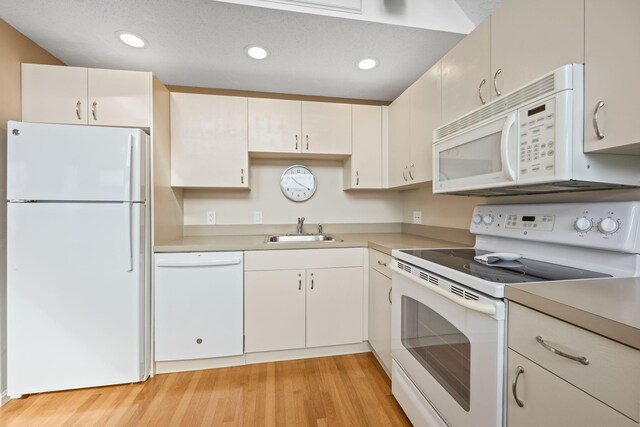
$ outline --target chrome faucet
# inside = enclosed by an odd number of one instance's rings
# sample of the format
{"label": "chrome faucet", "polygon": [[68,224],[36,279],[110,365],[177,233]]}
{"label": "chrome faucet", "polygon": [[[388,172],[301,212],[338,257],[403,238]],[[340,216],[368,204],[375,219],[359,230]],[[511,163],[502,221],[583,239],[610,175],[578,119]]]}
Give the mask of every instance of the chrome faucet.
{"label": "chrome faucet", "polygon": [[297,234],[302,234],[305,217],[298,217],[297,230]]}

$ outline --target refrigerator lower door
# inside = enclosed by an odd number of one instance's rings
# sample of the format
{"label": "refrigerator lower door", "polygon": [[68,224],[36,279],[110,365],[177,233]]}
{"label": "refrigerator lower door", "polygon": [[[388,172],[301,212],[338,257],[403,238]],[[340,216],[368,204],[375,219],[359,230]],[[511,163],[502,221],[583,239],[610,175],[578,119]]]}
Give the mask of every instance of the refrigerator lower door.
{"label": "refrigerator lower door", "polygon": [[145,367],[145,285],[144,204],[101,203],[8,203],[8,284],[7,309],[8,369],[8,395],[13,396],[32,393],[142,381],[148,376]]}
{"label": "refrigerator lower door", "polygon": [[146,151],[147,134],[138,129],[134,129],[16,122],[10,121],[8,125],[7,158],[7,199],[12,200],[65,201],[145,201]]}

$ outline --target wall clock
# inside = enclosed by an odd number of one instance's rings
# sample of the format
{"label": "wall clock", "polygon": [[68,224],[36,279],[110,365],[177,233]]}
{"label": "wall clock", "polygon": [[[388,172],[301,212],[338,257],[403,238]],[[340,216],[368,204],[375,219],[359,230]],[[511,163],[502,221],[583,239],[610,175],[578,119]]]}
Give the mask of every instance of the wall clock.
{"label": "wall clock", "polygon": [[302,165],[293,165],[285,170],[281,176],[280,185],[282,193],[290,200],[297,202],[305,201],[312,197],[316,190],[317,186],[317,181],[312,171],[308,168]]}

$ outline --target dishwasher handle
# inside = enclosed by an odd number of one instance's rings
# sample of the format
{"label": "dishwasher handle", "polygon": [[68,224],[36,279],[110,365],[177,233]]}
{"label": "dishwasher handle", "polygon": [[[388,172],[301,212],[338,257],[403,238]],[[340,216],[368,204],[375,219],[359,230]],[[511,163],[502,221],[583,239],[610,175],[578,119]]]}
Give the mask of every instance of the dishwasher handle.
{"label": "dishwasher handle", "polygon": [[232,258],[234,259],[218,260],[187,261],[180,261],[160,260],[156,261],[156,266],[159,267],[171,268],[194,267],[211,267],[222,266],[237,265],[241,263],[241,258]]}

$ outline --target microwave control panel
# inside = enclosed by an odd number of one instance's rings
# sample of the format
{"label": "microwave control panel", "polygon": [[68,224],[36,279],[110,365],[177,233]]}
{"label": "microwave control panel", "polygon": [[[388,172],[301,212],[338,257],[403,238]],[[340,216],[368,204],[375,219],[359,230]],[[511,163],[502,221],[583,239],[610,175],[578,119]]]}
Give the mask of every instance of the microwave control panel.
{"label": "microwave control panel", "polygon": [[555,159],[555,99],[553,98],[519,111],[519,165],[518,172],[520,180],[525,180],[555,175]]}

